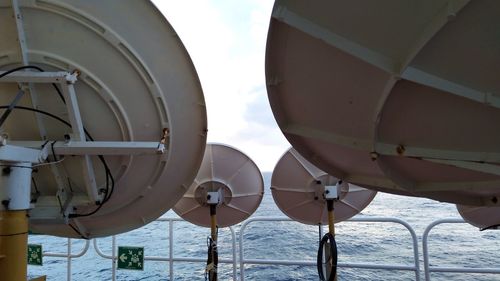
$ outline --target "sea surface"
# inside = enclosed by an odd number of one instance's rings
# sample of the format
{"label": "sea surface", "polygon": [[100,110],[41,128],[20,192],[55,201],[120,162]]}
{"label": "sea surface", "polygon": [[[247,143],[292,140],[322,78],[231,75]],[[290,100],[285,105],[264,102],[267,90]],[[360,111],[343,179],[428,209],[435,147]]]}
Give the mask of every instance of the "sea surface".
{"label": "sea surface", "polygon": [[[401,225],[393,223],[377,223],[343,222],[336,225],[336,240],[338,245],[339,263],[369,263],[412,266],[414,262],[411,236],[406,228]],[[477,267],[500,268],[500,231],[481,231],[467,224],[443,224],[433,229],[429,236],[430,266],[451,267]],[[256,222],[248,225],[244,237],[244,253],[246,259],[298,260],[315,261],[318,244],[318,227],[287,221],[283,222]],[[370,205],[357,216],[364,217],[393,217],[401,219],[410,224],[418,236],[421,279],[424,281],[422,247],[422,235],[426,227],[435,220],[446,218],[460,218],[455,205],[437,202],[432,200],[378,193]],[[169,231],[167,222],[153,222],[139,229],[116,236],[117,244],[121,246],[144,246],[145,255],[168,257],[169,251]],[[187,222],[174,222],[174,257],[191,257],[206,258],[206,241],[210,229],[195,226]],[[285,266],[245,265],[245,280],[270,280],[283,281],[306,280],[318,280],[315,266]],[[112,273],[111,269],[112,261],[97,255],[92,244],[83,257],[72,259],[71,280],[111,280]],[[415,272],[344,268],[339,268],[339,280],[359,281],[364,280],[415,280]],[[117,270],[116,280],[169,280],[169,267],[167,262],[145,261],[144,271]],[[66,280],[67,272],[67,258],[44,257],[43,266],[28,266],[29,277],[47,275],[49,280]],[[174,280],[205,280],[204,271],[205,263],[181,262],[174,262]],[[270,190],[270,173],[264,173],[265,185],[265,195],[259,208],[252,217],[271,216],[286,216],[275,206]],[[40,235],[31,235],[28,242],[43,245],[43,251],[65,253],[67,249],[67,239]],[[500,280],[500,275],[452,273],[431,273],[431,280],[474,280],[483,281]],[[219,237],[219,259],[230,259],[232,255],[230,230],[220,228]],[[233,270],[230,264],[219,264],[219,280],[233,280]],[[98,246],[105,253],[111,256],[111,238],[97,239]],[[84,241],[72,239],[72,253],[79,253],[83,247]],[[163,217],[178,217],[175,213],[169,211]],[[234,229],[238,238],[241,225],[235,225]]]}

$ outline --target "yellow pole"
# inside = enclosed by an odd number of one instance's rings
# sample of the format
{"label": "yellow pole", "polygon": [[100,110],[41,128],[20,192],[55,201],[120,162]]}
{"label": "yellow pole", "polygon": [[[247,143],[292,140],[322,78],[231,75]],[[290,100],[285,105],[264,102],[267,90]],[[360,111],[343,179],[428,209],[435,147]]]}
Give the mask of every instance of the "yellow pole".
{"label": "yellow pole", "polygon": [[217,224],[215,211],[212,215],[211,213],[211,237],[214,242],[218,241],[217,240]]}
{"label": "yellow pole", "polygon": [[[334,237],[335,235],[334,218],[334,212],[332,207],[331,211],[329,208],[328,213],[328,221],[329,231]],[[332,203],[333,205],[333,200]]]}
{"label": "yellow pole", "polygon": [[[211,228],[211,238],[213,241],[213,247],[217,247],[217,228],[216,211],[217,205],[213,204],[214,205],[210,205]],[[209,271],[209,280],[212,281],[217,281],[217,265],[216,258],[215,254],[216,248],[211,249],[213,250],[210,254],[212,255],[211,258],[213,265],[213,266]]]}
{"label": "yellow pole", "polygon": [[[334,200],[327,200],[328,221],[329,231],[329,233],[333,235],[334,238],[335,236],[335,229],[334,222],[335,218],[334,213]],[[334,279],[334,281],[337,281],[337,274],[335,274]]]}
{"label": "yellow pole", "polygon": [[0,211],[0,272],[2,280],[17,281],[26,281],[27,273],[27,251],[28,229],[28,219],[26,210],[17,210],[15,211]]}

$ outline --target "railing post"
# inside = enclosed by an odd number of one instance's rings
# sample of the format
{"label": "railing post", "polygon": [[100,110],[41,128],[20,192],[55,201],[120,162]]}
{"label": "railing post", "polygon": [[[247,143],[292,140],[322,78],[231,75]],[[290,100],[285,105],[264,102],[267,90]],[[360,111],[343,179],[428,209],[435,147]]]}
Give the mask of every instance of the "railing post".
{"label": "railing post", "polygon": [[173,249],[174,243],[173,234],[174,236],[173,227],[173,219],[169,219],[169,269],[170,281],[173,281],[174,272],[173,265]]}
{"label": "railing post", "polygon": [[115,281],[116,279],[116,264],[117,260],[116,247],[116,237],[114,234],[112,237],[112,281]]}
{"label": "railing post", "polygon": [[238,244],[239,242],[239,251],[240,269],[240,281],[244,281],[244,258],[243,243],[243,239],[244,229],[245,229],[248,222],[248,220],[242,224],[240,228],[239,239]]}
{"label": "railing post", "polygon": [[231,232],[232,240],[232,248],[233,266],[233,280],[236,281],[237,281],[237,261],[236,242],[236,237],[235,232],[232,226],[229,227],[229,228]]}
{"label": "railing post", "polygon": [[67,276],[67,280],[70,281],[71,279],[71,268],[72,264],[71,263],[72,255],[71,238],[68,238],[67,241]]}

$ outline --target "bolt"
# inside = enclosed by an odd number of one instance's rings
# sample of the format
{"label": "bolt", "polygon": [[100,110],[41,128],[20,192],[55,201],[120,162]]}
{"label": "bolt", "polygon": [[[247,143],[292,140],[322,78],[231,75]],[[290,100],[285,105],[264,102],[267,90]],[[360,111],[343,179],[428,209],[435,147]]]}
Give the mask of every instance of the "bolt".
{"label": "bolt", "polygon": [[398,145],[397,149],[396,147],[396,153],[397,151],[398,155],[403,155],[405,151],[405,147],[402,145]]}
{"label": "bolt", "polygon": [[11,167],[6,167],[2,169],[2,173],[4,176],[8,176],[11,172]]}
{"label": "bolt", "polygon": [[319,180],[316,180],[316,184],[321,184],[323,183]]}
{"label": "bolt", "polygon": [[1,203],[5,208],[5,209],[9,209],[8,208],[10,201],[11,200],[2,200]]}

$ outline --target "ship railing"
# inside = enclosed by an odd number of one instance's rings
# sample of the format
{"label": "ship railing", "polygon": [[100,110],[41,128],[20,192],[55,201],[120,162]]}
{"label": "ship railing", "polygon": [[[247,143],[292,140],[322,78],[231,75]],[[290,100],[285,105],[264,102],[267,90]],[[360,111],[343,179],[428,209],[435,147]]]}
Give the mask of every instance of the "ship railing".
{"label": "ship railing", "polygon": [[72,259],[78,258],[84,256],[87,252],[89,248],[90,244],[90,240],[86,240],[84,246],[80,252],[76,253],[72,253],[72,239],[70,238],[64,238],[62,239],[67,239],[67,252],[65,253],[49,252],[43,252],[42,255],[48,257],[53,257],[66,258],[67,262],[67,280],[71,280],[71,267]]}
{"label": "ship railing", "polygon": [[428,248],[429,233],[437,226],[443,224],[462,224],[467,223],[462,219],[446,218],[448,219],[441,219],[433,222],[427,226],[423,234],[422,240],[423,252],[424,265],[425,279],[427,281],[431,280],[430,274],[433,272],[450,273],[465,273],[472,274],[470,273],[489,274],[500,274],[500,268],[488,268],[484,267],[482,268],[460,267],[446,267],[430,266],[430,258]]}
{"label": "ship railing", "polygon": [[[394,223],[402,225],[408,230],[411,235],[413,244],[414,264],[413,266],[403,265],[381,264],[363,263],[338,263],[338,267],[368,269],[394,270],[409,271],[414,271],[415,275],[415,280],[420,281],[420,273],[417,235],[411,226],[406,222],[400,219],[395,218],[377,217],[355,217],[345,221],[348,223],[358,222],[375,223]],[[239,236],[239,244],[240,280],[245,281],[245,265],[273,265],[296,266],[316,266],[316,260],[281,260],[259,259],[251,259],[245,258],[244,247],[244,240],[245,231],[248,225],[257,222],[292,222],[291,218],[283,217],[255,217],[247,220],[241,225]],[[320,233],[323,228],[320,227]]]}
{"label": "ship railing", "polygon": [[[168,222],[169,226],[169,256],[144,256],[144,261],[159,261],[168,262],[169,266],[169,280],[174,280],[174,262],[206,262],[206,258],[184,257],[174,257],[174,222],[183,222],[184,220],[180,218],[158,218],[156,222]],[[116,273],[118,256],[116,252],[117,247],[116,242],[116,236],[112,235],[112,254],[110,255],[104,253],[99,247],[97,241],[99,239],[93,239],[93,244],[97,254],[106,259],[110,259],[112,262],[112,281],[116,281]],[[232,255],[232,259],[218,259],[218,263],[232,264],[233,274],[233,280],[237,280],[235,276],[237,276],[237,264],[236,235],[233,227],[229,227],[231,235]]]}
{"label": "ship railing", "polygon": [[[233,280],[238,280],[237,267],[239,262],[240,276],[241,281],[245,281],[245,266],[255,264],[267,265],[302,266],[316,266],[316,261],[310,260],[283,260],[261,259],[251,259],[246,257],[244,252],[245,244],[245,231],[248,225],[257,222],[273,221],[278,222],[294,222],[286,217],[255,217],[247,220],[241,224],[239,231],[239,239],[238,244],[236,241],[236,236],[234,228],[230,227],[231,236],[232,258],[224,259],[219,259],[219,263],[232,264]],[[412,236],[413,246],[413,253],[415,262],[413,266],[405,265],[358,263],[338,263],[339,267],[351,268],[393,270],[410,271],[415,271],[415,280],[420,280],[420,271],[418,257],[418,241],[415,232],[409,224],[402,220],[396,218],[376,217],[354,217],[344,222],[393,223],[400,224],[406,228]],[[169,240],[168,256],[145,256],[144,261],[160,261],[167,262],[169,266],[169,280],[174,280],[174,262],[206,262],[206,258],[186,257],[176,257],[174,254],[174,223],[185,221],[180,218],[160,218],[155,221],[167,222],[169,226]],[[72,259],[83,256],[88,251],[90,242],[87,240],[82,250],[77,253],[72,253],[71,240],[73,239],[68,239],[67,253],[62,253],[44,252],[42,256],[67,258],[67,280],[71,281],[71,273]],[[93,239],[92,243],[97,254],[103,258],[111,260],[112,276],[111,280],[116,280],[117,260],[117,249],[116,236],[111,236],[111,254],[107,254],[99,248],[98,239]],[[239,249],[239,256],[237,256],[237,244]]]}

